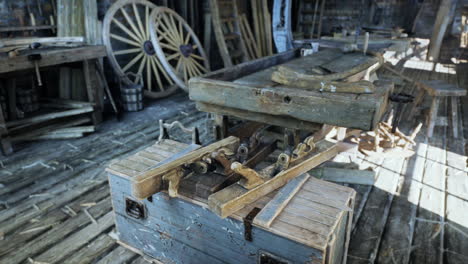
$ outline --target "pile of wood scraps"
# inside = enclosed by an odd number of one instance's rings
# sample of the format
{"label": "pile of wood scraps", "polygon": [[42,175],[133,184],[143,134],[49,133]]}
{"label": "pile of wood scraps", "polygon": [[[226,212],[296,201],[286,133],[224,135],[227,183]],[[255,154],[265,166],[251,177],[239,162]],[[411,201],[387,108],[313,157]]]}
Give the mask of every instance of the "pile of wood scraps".
{"label": "pile of wood scraps", "polygon": [[416,142],[414,141],[417,135],[420,131],[422,127],[422,122],[415,128],[413,130],[410,135],[406,135],[397,128],[393,134],[392,131],[392,115],[386,122],[379,122],[377,130],[367,132],[358,137],[351,139],[351,141],[359,144],[359,151],[368,156],[378,155],[386,157],[404,157],[408,158],[415,154],[414,149]]}
{"label": "pile of wood scraps", "polygon": [[94,109],[91,103],[59,99],[41,99],[40,106],[42,110],[29,117],[7,122],[6,125],[9,131],[10,139],[12,142],[50,139],[65,139],[82,137],[87,133],[91,133],[95,131],[95,125],[85,125],[92,122],[92,119],[85,114],[93,113]]}
{"label": "pile of wood scraps", "polygon": [[273,55],[273,45],[272,26],[272,21],[270,11],[269,0],[253,0],[251,2],[253,22],[254,22],[254,29],[255,37],[257,44],[257,48],[261,57],[269,56]]}

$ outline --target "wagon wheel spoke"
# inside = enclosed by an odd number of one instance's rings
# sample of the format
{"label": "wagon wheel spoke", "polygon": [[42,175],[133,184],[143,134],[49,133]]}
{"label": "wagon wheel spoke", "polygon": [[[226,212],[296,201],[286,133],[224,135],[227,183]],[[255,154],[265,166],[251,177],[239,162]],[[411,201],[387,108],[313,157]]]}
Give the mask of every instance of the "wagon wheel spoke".
{"label": "wagon wheel spoke", "polygon": [[178,48],[171,45],[162,43],[161,43],[160,42],[160,46],[174,51],[180,51],[177,49]]}
{"label": "wagon wheel spoke", "polygon": [[137,20],[138,27],[141,33],[145,40],[149,39],[150,36],[149,36],[147,31],[146,30],[143,26],[142,21],[139,14],[138,9],[135,3],[132,4],[134,15],[135,13],[136,22]]}
{"label": "wagon wheel spoke", "polygon": [[123,67],[123,71],[126,72],[141,59],[144,55],[144,53],[140,53],[137,57],[133,58],[130,62]]}
{"label": "wagon wheel spoke", "polygon": [[158,39],[159,41],[166,40],[172,47],[178,51],[177,48],[176,40],[172,39],[169,35],[168,32],[161,32],[158,28],[157,31],[159,35],[160,33],[160,37],[158,37]]}
{"label": "wagon wheel spoke", "polygon": [[151,63],[153,71],[153,73],[154,73],[159,87],[163,90],[164,90],[160,77],[157,73],[159,72],[158,70],[155,62],[156,58],[155,57],[151,57]]}
{"label": "wagon wheel spoke", "polygon": [[174,33],[174,30],[170,28],[171,27],[166,25],[162,22],[161,18],[164,16],[161,16],[158,21],[160,23],[160,27],[171,36],[171,38],[178,42],[180,42],[178,34]]}
{"label": "wagon wheel spoke", "polygon": [[141,45],[140,43],[133,41],[127,39],[114,34],[110,34],[110,37],[116,40],[118,40],[122,42],[133,46],[140,47]]}
{"label": "wagon wheel spoke", "polygon": [[154,61],[160,71],[172,86],[174,83],[172,79],[170,78],[165,70],[165,69],[161,64],[159,60],[155,57],[154,56]]}
{"label": "wagon wheel spoke", "polygon": [[204,61],[204,58],[200,56],[195,54],[194,54],[189,55],[193,58],[203,61]]}
{"label": "wagon wheel spoke", "polygon": [[175,29],[178,25],[178,30],[180,41],[184,40],[183,39],[183,24],[181,23],[183,23],[179,18],[177,22],[177,24],[174,20],[174,16],[169,16],[172,23],[173,23]]}
{"label": "wagon wheel spoke", "polygon": [[171,30],[172,33],[173,31],[174,36],[177,40],[180,43],[182,40],[180,34],[180,33],[177,29],[177,25],[172,18],[172,17],[167,16],[166,14],[162,14],[161,16],[164,21],[166,24]]}
{"label": "wagon wheel spoke", "polygon": [[140,80],[141,77],[142,79],[142,74],[144,69],[146,65],[146,62],[148,58],[145,54],[143,58],[143,59],[140,64],[137,72],[137,80],[134,82],[138,83]]}
{"label": "wagon wheel spoke", "polygon": [[194,66],[193,65],[189,59],[186,59],[186,63],[188,70],[189,75],[188,73],[189,78],[187,79],[191,79],[190,78],[197,75],[197,73]]}
{"label": "wagon wheel spoke", "polygon": [[[179,32],[181,40],[182,42],[183,38],[183,26],[182,22],[183,24],[182,20],[179,20],[178,26],[179,28]],[[191,32],[187,33],[190,34],[190,33]]]}
{"label": "wagon wheel spoke", "polygon": [[148,57],[146,61],[146,74],[147,80],[146,85],[147,83],[147,89],[150,91],[152,91],[152,74],[151,61],[151,57]]}
{"label": "wagon wheel spoke", "polygon": [[136,36],[133,32],[120,22],[118,20],[114,19],[113,22],[115,24],[123,31],[134,40],[138,42],[142,42],[144,40],[138,36]]}
{"label": "wagon wheel spoke", "polygon": [[193,66],[195,66],[201,70],[206,73],[207,71],[208,73],[208,70],[198,62],[195,60],[190,58],[189,60],[195,65]]}
{"label": "wagon wheel spoke", "polygon": [[132,49],[130,49],[120,50],[113,53],[116,55],[124,55],[128,54],[137,53],[142,51],[141,48],[136,48]]}
{"label": "wagon wheel spoke", "polygon": [[179,53],[175,53],[167,57],[167,60],[170,61],[174,59],[176,59],[182,55]]}
{"label": "wagon wheel spoke", "polygon": [[182,63],[183,59],[184,58],[180,58],[177,63],[175,70],[178,74],[180,71],[180,67]]}
{"label": "wagon wheel spoke", "polygon": [[204,67],[199,64],[194,60],[189,58],[188,60],[190,64],[194,67],[194,70],[199,74],[197,75],[201,75],[206,72]]}
{"label": "wagon wheel spoke", "polygon": [[186,35],[184,42],[185,45],[189,44],[190,38],[191,38],[191,34],[189,33],[187,33],[187,37]]}
{"label": "wagon wheel spoke", "polygon": [[148,36],[148,40],[150,38],[149,23],[150,11],[148,6],[146,6],[145,9],[145,19],[146,31],[146,35]]}
{"label": "wagon wheel spoke", "polygon": [[142,41],[145,40],[144,35],[142,33],[144,32],[140,32],[137,28],[133,21],[130,17],[127,12],[124,8],[120,8],[121,12],[124,16],[127,22],[135,33],[136,34],[140,37]]}

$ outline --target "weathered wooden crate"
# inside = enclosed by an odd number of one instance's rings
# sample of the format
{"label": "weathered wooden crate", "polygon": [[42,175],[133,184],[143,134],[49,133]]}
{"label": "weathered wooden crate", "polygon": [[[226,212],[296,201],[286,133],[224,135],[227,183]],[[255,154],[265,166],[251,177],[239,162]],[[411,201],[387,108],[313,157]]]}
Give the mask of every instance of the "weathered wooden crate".
{"label": "weathered wooden crate", "polygon": [[345,263],[350,234],[350,226],[355,193],[352,189],[316,179],[305,174],[294,179],[278,191],[273,192],[227,218],[222,219],[208,209],[207,198],[210,193],[209,187],[218,184],[218,178],[210,175],[193,176],[182,184],[178,198],[171,198],[163,191],[145,200],[139,200],[132,196],[131,180],[134,176],[153,168],[190,147],[174,141],[166,140],[130,157],[112,164],[108,169],[112,200],[119,239],[122,243],[164,263]]}

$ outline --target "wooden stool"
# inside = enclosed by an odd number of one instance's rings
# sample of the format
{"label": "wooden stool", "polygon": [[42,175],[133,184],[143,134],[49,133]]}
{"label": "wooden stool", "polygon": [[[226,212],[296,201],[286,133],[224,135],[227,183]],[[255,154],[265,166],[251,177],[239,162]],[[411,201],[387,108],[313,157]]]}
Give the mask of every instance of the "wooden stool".
{"label": "wooden stool", "polygon": [[444,97],[450,97],[451,102],[452,118],[453,134],[454,138],[458,138],[458,97],[467,95],[466,90],[457,86],[453,84],[446,83],[441,80],[431,80],[429,81],[424,81],[416,83],[420,89],[421,88],[419,93],[417,96],[410,114],[409,118],[413,117],[419,105],[423,100],[426,93],[433,97],[431,106],[430,111],[427,122],[427,136],[430,137],[433,135],[433,131],[435,126],[438,119],[438,113],[440,100]]}

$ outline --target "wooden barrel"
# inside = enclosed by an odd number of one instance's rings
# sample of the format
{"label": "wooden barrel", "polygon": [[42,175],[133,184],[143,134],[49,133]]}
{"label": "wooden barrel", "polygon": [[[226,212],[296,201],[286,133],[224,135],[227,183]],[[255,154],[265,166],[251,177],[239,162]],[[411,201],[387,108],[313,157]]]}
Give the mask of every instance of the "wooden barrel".
{"label": "wooden barrel", "polygon": [[143,85],[139,84],[134,84],[130,85],[123,85],[121,88],[121,96],[123,109],[128,112],[141,111],[143,108]]}
{"label": "wooden barrel", "polygon": [[4,95],[5,94],[0,94],[0,106],[3,112],[3,115],[6,122],[8,119],[8,114],[6,98]]}
{"label": "wooden barrel", "polygon": [[122,78],[120,84],[121,98],[122,104],[124,111],[130,112],[141,111],[143,108],[143,85],[144,87],[143,80],[142,76],[130,72],[126,74],[131,80],[133,78],[134,82],[130,84],[126,83]]}
{"label": "wooden barrel", "polygon": [[25,113],[30,113],[39,110],[39,106],[37,93],[36,93],[35,89],[20,88],[22,89],[17,89],[16,93],[17,95],[18,107]]}

